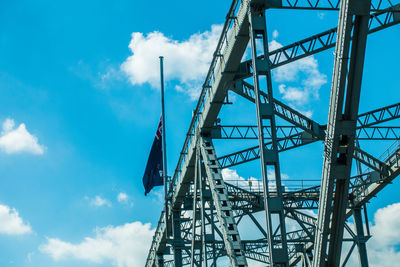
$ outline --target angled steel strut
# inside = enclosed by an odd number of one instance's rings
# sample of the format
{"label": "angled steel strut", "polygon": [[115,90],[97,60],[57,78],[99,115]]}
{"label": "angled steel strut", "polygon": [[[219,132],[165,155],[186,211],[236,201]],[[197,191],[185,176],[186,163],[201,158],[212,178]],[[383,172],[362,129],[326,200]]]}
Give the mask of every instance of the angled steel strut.
{"label": "angled steel strut", "polygon": [[200,144],[201,154],[203,158],[208,181],[211,191],[222,232],[227,255],[229,256],[231,266],[235,266],[242,267],[247,266],[247,262],[243,252],[243,250],[239,234],[233,214],[228,196],[228,192],[221,173],[221,168],[218,163],[213,145],[211,140],[203,139],[201,137]]}

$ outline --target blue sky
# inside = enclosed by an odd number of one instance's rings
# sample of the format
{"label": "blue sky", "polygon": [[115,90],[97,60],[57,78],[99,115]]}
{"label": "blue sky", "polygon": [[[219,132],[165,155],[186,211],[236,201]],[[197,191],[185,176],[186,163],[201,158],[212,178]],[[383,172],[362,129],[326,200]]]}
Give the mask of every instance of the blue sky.
{"label": "blue sky", "polygon": [[[160,114],[159,98],[158,57],[161,52],[165,57],[168,161],[169,173],[173,172],[196,103],[195,99],[208,67],[223,22],[231,1],[203,1],[199,3],[183,1],[52,1],[6,1],[0,1],[0,123],[1,127],[0,146],[0,266],[112,266],[125,267],[140,266],[147,255],[147,247],[142,244],[150,241],[162,208],[160,187],[145,198],[142,183],[143,173]],[[274,96],[308,114],[319,123],[325,123],[327,118],[330,79],[333,63],[333,49],[299,62],[292,67],[274,71]],[[372,34],[368,43],[360,112],[399,102],[398,91],[399,84],[397,44],[400,40],[399,27]],[[279,11],[268,12],[271,45],[287,44],[333,27],[337,21],[337,12]],[[295,151],[286,152],[281,154],[282,170],[290,179],[320,179],[322,163],[322,145],[318,143]],[[384,218],[387,213],[400,214],[400,207],[396,206],[399,186],[397,181],[370,203],[369,215],[372,220],[376,211],[381,208],[377,214]],[[224,124],[255,122],[255,111],[253,106],[236,96],[232,98],[235,105],[224,108],[221,114]],[[241,177],[260,177],[257,161],[236,169]],[[378,156],[389,143],[361,144],[371,153]],[[220,154],[233,151],[221,141],[215,143]],[[388,251],[399,244],[389,240],[385,243]],[[391,255],[397,260],[400,254],[394,249]],[[237,147],[246,147],[254,143],[240,143]],[[399,237],[400,228],[390,229]],[[299,170],[297,161],[307,162]]]}

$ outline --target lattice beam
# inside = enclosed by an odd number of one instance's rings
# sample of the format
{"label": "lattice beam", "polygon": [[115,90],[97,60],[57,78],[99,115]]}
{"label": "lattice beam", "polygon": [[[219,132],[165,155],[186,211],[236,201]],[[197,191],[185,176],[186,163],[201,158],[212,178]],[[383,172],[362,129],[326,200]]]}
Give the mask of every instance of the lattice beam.
{"label": "lattice beam", "polygon": [[[218,125],[212,128],[211,137],[214,139],[227,139],[225,140],[236,139],[249,140],[258,139],[257,126],[241,125]],[[358,126],[356,133],[356,140],[400,140],[400,127],[396,126],[366,127]],[[291,136],[304,133],[302,129],[296,126],[284,125],[286,126],[277,126],[276,129],[278,139],[282,139],[287,138]],[[267,127],[264,127],[264,139],[271,139],[271,135],[269,132]],[[394,116],[389,119],[394,119],[397,117]],[[311,137],[309,141],[313,141]],[[323,128],[326,126],[320,126]]]}
{"label": "lattice beam", "polygon": [[[270,67],[273,69],[300,59],[313,55],[331,48],[336,47],[337,29],[336,27],[320,33],[274,50],[269,53]],[[400,23],[400,17],[399,13],[400,5],[392,5],[394,6],[382,11],[372,14],[369,19],[368,26],[369,27],[368,32],[370,34]],[[238,73],[234,79],[237,80],[244,79],[250,77],[252,74],[251,60],[248,60],[241,63]],[[260,59],[264,58],[263,54]]]}

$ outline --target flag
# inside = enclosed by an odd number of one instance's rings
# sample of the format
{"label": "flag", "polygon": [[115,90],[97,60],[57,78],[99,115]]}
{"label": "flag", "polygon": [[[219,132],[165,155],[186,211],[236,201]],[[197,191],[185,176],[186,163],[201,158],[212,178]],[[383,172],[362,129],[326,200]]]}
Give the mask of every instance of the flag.
{"label": "flag", "polygon": [[156,186],[160,186],[164,184],[163,177],[163,170],[162,147],[162,119],[161,117],[157,130],[150,153],[143,178],[143,183],[145,190],[145,196],[150,192],[152,188]]}

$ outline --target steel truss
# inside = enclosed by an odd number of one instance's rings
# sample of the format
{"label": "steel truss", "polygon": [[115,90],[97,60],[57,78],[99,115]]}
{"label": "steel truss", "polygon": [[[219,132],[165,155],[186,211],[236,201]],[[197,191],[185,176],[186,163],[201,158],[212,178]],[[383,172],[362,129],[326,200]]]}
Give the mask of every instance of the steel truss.
{"label": "steel truss", "polygon": [[[400,103],[359,114],[358,110],[365,49],[368,35],[400,23],[400,4],[387,0],[233,0],[187,133],[174,175],[168,185],[167,204],[160,217],[145,266],[251,266],[253,260],[271,266],[334,266],[345,265],[354,251],[358,251],[360,266],[368,266],[366,243],[371,235],[368,227],[366,203],[393,181],[400,173],[400,155],[398,143],[388,149],[384,158],[370,154],[359,146],[359,141],[378,140],[400,140],[400,126],[387,126],[400,118]],[[290,106],[274,98],[271,76],[271,70],[311,55],[325,51],[335,46],[335,58],[328,118],[327,125],[316,122]],[[267,27],[268,9],[289,9],[330,10],[339,12],[339,21],[336,27],[272,51],[268,50]],[[324,162],[321,177],[307,177],[313,184],[298,180],[301,186],[293,187],[281,178],[279,153],[297,148],[320,141],[324,147]],[[228,95],[230,91],[254,104],[257,125],[224,125],[218,117],[221,109],[228,102]],[[252,161],[260,158],[261,165],[260,182],[252,179],[236,181],[224,180],[223,169]],[[258,145],[218,156],[213,140],[234,140],[258,140]],[[252,229],[259,234],[258,238],[248,239],[245,229]],[[342,249],[342,242],[349,242],[350,248],[346,255]],[[357,175],[350,176],[353,161],[357,167]],[[354,231],[346,222],[352,215],[354,220]],[[251,52],[250,58],[242,60],[248,46]]]}

